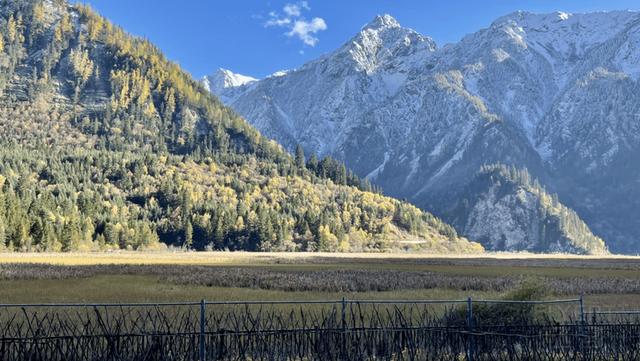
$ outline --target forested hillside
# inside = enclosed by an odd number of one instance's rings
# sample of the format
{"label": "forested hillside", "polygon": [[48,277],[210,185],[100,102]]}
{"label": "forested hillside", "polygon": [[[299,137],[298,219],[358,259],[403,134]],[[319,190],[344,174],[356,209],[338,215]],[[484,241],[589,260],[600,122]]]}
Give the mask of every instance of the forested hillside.
{"label": "forested hillside", "polygon": [[265,138],[232,111],[228,109],[148,41],[131,36],[85,6],[68,4],[65,0],[0,0],[0,213],[0,249],[24,251],[64,251],[115,249],[157,249],[167,244],[196,249],[347,251],[411,248],[440,252],[478,252],[483,248],[458,236],[452,227],[406,203],[370,192],[371,186],[357,178],[340,163],[328,158],[320,160],[311,155],[308,161],[301,150],[293,158],[276,143]]}

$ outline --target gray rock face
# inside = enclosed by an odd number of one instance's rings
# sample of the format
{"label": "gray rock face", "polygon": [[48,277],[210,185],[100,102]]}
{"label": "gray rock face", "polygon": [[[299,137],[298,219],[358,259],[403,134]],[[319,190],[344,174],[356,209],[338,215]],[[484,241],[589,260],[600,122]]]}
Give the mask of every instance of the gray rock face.
{"label": "gray rock face", "polygon": [[[500,163],[526,169],[551,191],[558,193],[561,201],[576,211],[596,234],[603,237],[613,252],[640,253],[640,223],[634,215],[640,214],[640,168],[637,164],[640,144],[640,12],[608,12],[584,14],[557,13],[541,15],[517,12],[496,20],[490,27],[467,36],[458,43],[438,49],[432,40],[400,25],[390,16],[378,17],[338,50],[295,70],[214,92],[264,133],[291,149],[299,143],[309,152],[333,156],[344,161],[361,176],[367,176],[391,195],[406,198],[449,219],[456,216],[445,212],[455,200],[450,197],[467,185],[483,164]],[[489,222],[486,217],[476,217],[474,223]],[[507,227],[493,219],[495,227]]]}
{"label": "gray rock face", "polygon": [[608,252],[602,239],[593,235],[589,228],[576,213],[562,204],[556,195],[548,194],[537,180],[532,179],[527,171],[501,165],[483,166],[480,170],[455,198],[448,213],[457,228],[474,239],[482,242],[486,249],[493,250],[542,252],[563,252],[587,254],[602,254]]}

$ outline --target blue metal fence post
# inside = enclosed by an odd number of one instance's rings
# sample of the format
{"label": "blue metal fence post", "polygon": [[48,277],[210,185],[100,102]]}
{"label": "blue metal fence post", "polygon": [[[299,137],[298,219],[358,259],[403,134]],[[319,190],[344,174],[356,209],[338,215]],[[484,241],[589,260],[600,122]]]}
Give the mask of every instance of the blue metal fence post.
{"label": "blue metal fence post", "polygon": [[203,298],[200,303],[200,321],[199,344],[199,361],[206,361],[205,335],[206,329],[206,303]]}
{"label": "blue metal fence post", "polygon": [[583,295],[581,295],[579,300],[580,306],[580,338],[579,336],[580,344],[580,350],[582,358],[582,359],[586,359],[586,321],[584,309],[584,299]]}
{"label": "blue metal fence post", "polygon": [[342,298],[341,307],[341,325],[344,332],[346,329],[346,307],[347,307],[346,303],[346,298],[344,297]]}
{"label": "blue metal fence post", "polygon": [[475,350],[473,330],[473,304],[472,297],[468,297],[467,302],[467,324],[468,330],[467,353],[467,361],[473,361],[474,359]]}
{"label": "blue metal fence post", "polygon": [[347,302],[345,297],[342,298],[341,307],[341,326],[342,330],[341,335],[342,357],[346,359],[346,355],[347,351],[346,346],[346,337],[347,339],[346,330],[347,323],[346,318],[346,314]]}

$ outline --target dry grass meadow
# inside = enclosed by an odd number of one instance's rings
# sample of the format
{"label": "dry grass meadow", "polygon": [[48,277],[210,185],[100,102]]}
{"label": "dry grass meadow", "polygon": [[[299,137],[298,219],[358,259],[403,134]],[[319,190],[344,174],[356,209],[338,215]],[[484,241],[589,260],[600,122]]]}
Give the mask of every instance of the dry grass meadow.
{"label": "dry grass meadow", "polygon": [[312,253],[204,253],[161,252],[155,253],[115,252],[111,253],[69,253],[45,254],[14,253],[0,254],[0,303],[73,302],[151,302],[209,300],[280,300],[339,299],[344,296],[353,299],[431,299],[496,298],[503,297],[524,282],[536,282],[544,290],[546,298],[572,298],[584,293],[587,306],[611,309],[640,309],[640,258],[623,256],[600,257],[561,255],[503,254],[488,254],[477,256],[452,256],[417,254],[334,254]]}

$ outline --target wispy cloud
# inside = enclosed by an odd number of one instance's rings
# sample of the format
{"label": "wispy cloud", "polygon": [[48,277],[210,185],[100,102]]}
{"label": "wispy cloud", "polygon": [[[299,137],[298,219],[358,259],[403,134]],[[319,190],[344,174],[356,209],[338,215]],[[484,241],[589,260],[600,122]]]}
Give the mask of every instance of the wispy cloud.
{"label": "wispy cloud", "polygon": [[326,22],[323,18],[317,17],[308,20],[304,17],[303,12],[312,10],[307,1],[301,1],[296,3],[288,3],[283,7],[282,12],[272,11],[268,14],[268,19],[264,24],[265,27],[282,27],[288,30],[285,35],[289,37],[293,37],[297,38],[307,45],[313,47],[320,41],[316,34],[328,28]]}
{"label": "wispy cloud", "polygon": [[283,9],[284,13],[288,16],[294,17],[298,17],[301,16],[301,10],[299,5],[295,4],[286,4]]}
{"label": "wispy cloud", "polygon": [[282,27],[290,25],[291,23],[292,22],[290,18],[280,18],[276,16],[272,16],[265,24],[266,27],[276,26],[278,27]]}
{"label": "wispy cloud", "polygon": [[310,21],[302,20],[296,20],[293,25],[292,29],[287,34],[287,36],[293,37],[295,36],[302,40],[305,44],[313,47],[318,43],[319,39],[313,35],[319,32],[327,29],[326,22],[321,18],[316,17]]}

